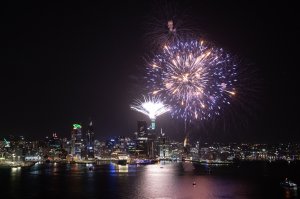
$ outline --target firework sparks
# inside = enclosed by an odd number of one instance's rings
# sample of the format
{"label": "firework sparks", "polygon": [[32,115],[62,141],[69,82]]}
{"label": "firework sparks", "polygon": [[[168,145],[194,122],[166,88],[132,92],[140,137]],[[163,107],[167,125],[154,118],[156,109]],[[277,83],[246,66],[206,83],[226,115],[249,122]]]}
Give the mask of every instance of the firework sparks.
{"label": "firework sparks", "polygon": [[160,4],[156,6],[153,11],[154,15],[151,16],[147,21],[147,29],[146,38],[149,38],[147,43],[152,45],[152,48],[156,49],[160,49],[163,45],[170,45],[177,41],[178,41],[184,38],[188,38],[192,36],[198,35],[199,29],[198,31],[197,25],[192,21],[194,21],[188,13],[191,11],[184,9],[183,10],[181,5],[166,2],[164,3],[157,3]]}
{"label": "firework sparks", "polygon": [[161,101],[159,97],[155,96],[151,97],[150,95],[147,99],[147,97],[143,96],[143,100],[136,100],[133,105],[130,106],[130,108],[138,112],[142,113],[150,118],[152,123],[151,128],[154,129],[155,127],[155,121],[157,117],[171,110],[169,106],[164,104],[163,101]]}
{"label": "firework sparks", "polygon": [[169,111],[170,110],[169,106],[165,105],[158,97],[151,97],[145,98],[147,97],[143,96],[143,100],[136,100],[134,104],[129,107],[134,110],[140,112],[146,115],[151,119],[157,119],[155,118]]}
{"label": "firework sparks", "polygon": [[165,45],[171,45],[176,42],[182,40],[180,39],[186,38],[195,34],[196,31],[188,24],[188,22],[177,19],[177,20],[170,18],[172,19],[162,20],[158,20],[154,23],[151,25],[152,29],[148,31],[147,35],[145,36],[149,37],[149,42],[154,45],[152,46],[156,46],[160,48]]}
{"label": "firework sparks", "polygon": [[161,53],[154,56],[153,60],[147,66],[148,71],[147,78],[153,95],[162,95],[172,107],[172,116],[181,117],[185,119],[206,119],[218,114],[219,116],[222,104],[230,104],[230,97],[236,95],[236,91],[234,87],[236,72],[236,65],[232,63],[231,57],[221,49],[211,47],[202,41],[195,41],[179,42],[179,41],[171,45],[165,45]]}

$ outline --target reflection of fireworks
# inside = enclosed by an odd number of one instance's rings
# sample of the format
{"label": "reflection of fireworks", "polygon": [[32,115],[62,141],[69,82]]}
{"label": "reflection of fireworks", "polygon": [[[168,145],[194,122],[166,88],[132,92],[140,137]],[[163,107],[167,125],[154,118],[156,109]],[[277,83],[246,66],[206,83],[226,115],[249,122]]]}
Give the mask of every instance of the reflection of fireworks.
{"label": "reflection of fireworks", "polygon": [[218,114],[223,104],[230,104],[229,100],[231,96],[235,95],[235,90],[234,85],[236,74],[236,66],[232,62],[231,57],[221,49],[214,48],[207,45],[202,41],[188,41],[186,42],[177,42],[172,45],[165,46],[161,54],[157,54],[154,58],[148,65],[148,81],[154,95],[158,94],[164,97],[164,98],[169,104],[173,106],[172,111],[172,115],[186,119],[206,119]]}
{"label": "reflection of fireworks", "polygon": [[170,110],[169,106],[165,105],[158,97],[151,97],[147,98],[144,96],[143,95],[143,100],[136,100],[134,104],[129,107],[134,110],[140,112],[146,115],[152,120],[152,119],[155,120],[156,118],[157,117],[169,111]]}

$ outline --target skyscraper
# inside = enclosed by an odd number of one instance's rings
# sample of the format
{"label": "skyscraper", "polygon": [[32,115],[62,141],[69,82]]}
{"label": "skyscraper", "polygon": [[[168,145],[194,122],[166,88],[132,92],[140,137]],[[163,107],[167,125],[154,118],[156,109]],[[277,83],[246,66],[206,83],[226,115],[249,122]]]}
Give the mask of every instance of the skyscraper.
{"label": "skyscraper", "polygon": [[73,124],[73,128],[71,134],[71,155],[72,155],[78,159],[81,159],[82,147],[83,147],[82,130],[81,132],[82,126],[79,124]]}
{"label": "skyscraper", "polygon": [[137,127],[138,137],[147,137],[147,122],[145,121],[137,121]]}
{"label": "skyscraper", "polygon": [[170,142],[169,138],[165,135],[166,134],[162,132],[162,128],[161,131],[161,132],[159,136],[157,142],[158,140],[158,155],[160,159],[169,159],[170,157]]}
{"label": "skyscraper", "polygon": [[138,121],[137,124],[137,130],[136,147],[136,151],[139,157],[144,157],[148,156],[148,142],[147,131],[147,125],[146,121]]}
{"label": "skyscraper", "polygon": [[86,154],[88,159],[93,159],[94,157],[94,133],[92,121],[90,121],[86,135],[86,150],[87,154]]}
{"label": "skyscraper", "polygon": [[53,133],[51,138],[50,138],[48,143],[50,148],[55,149],[60,149],[62,148],[62,144],[60,139],[58,137],[56,133]]}

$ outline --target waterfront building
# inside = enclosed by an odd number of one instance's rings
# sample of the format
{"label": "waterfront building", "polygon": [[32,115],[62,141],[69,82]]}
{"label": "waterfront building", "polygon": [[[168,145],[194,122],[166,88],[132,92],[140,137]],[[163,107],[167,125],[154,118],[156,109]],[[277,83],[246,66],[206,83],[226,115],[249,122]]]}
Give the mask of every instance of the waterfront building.
{"label": "waterfront building", "polygon": [[83,150],[82,150],[84,145],[82,137],[82,126],[79,124],[73,124],[73,128],[71,132],[71,154],[74,158],[79,159],[81,159]]}
{"label": "waterfront building", "polygon": [[90,121],[86,135],[86,154],[88,159],[93,159],[95,157],[94,154],[94,134],[93,125],[92,121]]}

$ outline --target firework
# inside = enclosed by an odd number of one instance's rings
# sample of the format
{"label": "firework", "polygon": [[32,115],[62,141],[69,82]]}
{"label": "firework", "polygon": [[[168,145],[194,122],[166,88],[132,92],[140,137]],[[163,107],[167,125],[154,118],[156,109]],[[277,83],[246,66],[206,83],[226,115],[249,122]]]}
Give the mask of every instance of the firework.
{"label": "firework", "polygon": [[153,28],[147,32],[146,37],[148,37],[148,41],[155,49],[156,47],[160,48],[165,45],[171,45],[182,39],[194,36],[196,33],[195,28],[191,27],[191,25],[187,24],[189,23],[179,19],[175,19],[169,18],[171,19],[158,20],[149,27]]}
{"label": "firework", "polygon": [[143,114],[148,116],[151,120],[151,128],[154,129],[155,129],[155,121],[157,117],[171,110],[169,106],[164,104],[160,99],[158,96],[149,96],[148,98],[144,96],[143,95],[143,100],[136,100],[133,105],[130,106],[131,108],[132,109]]}
{"label": "firework", "polygon": [[152,95],[161,95],[166,102],[172,106],[171,116],[176,117],[180,117],[186,120],[199,119],[206,119],[219,114],[223,104],[230,104],[230,98],[236,94],[234,84],[236,81],[236,66],[229,55],[221,49],[213,47],[207,43],[202,41],[188,41],[182,42],[178,41],[170,45],[165,45],[161,53],[156,55],[148,64],[147,69],[147,78]]}
{"label": "firework", "polygon": [[148,41],[147,43],[150,44],[153,49],[159,49],[165,45],[170,45],[178,40],[196,35],[199,31],[197,27],[193,22],[194,21],[189,14],[191,12],[186,9],[182,9],[183,5],[178,3],[170,2],[158,2],[158,4],[153,6],[153,15],[146,21],[147,27],[146,26],[147,32],[145,35]]}

